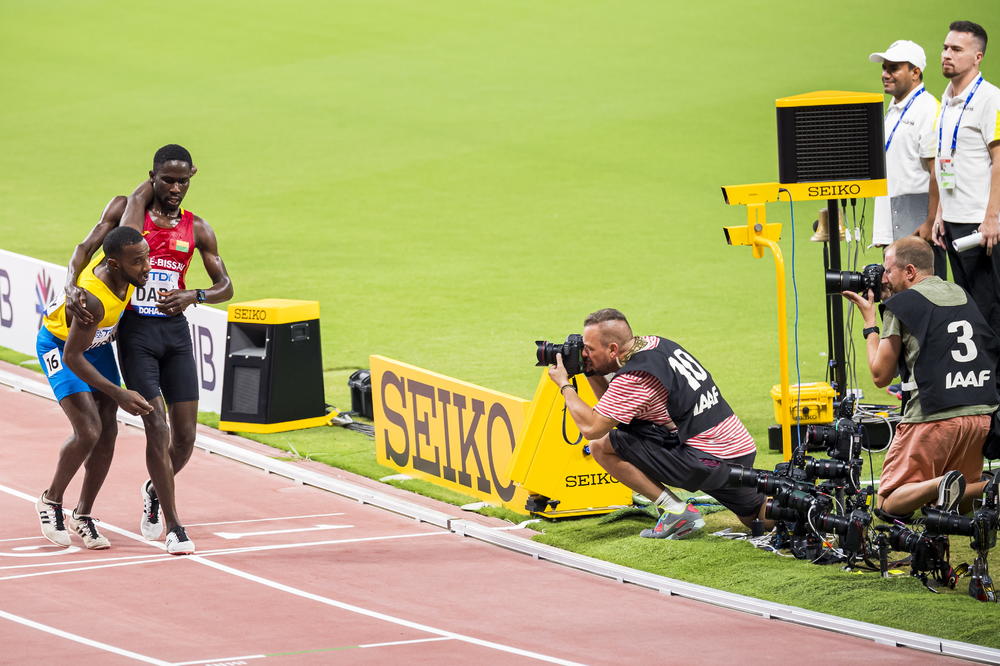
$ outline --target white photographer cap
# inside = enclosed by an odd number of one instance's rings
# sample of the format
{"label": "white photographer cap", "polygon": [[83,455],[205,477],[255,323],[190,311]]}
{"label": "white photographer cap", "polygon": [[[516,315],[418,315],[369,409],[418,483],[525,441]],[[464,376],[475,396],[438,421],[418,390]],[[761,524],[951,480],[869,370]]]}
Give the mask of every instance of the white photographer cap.
{"label": "white photographer cap", "polygon": [[872,62],[908,62],[924,71],[926,64],[926,57],[923,48],[914,42],[907,40],[899,40],[892,43],[888,49],[884,52],[870,54],[869,59]]}

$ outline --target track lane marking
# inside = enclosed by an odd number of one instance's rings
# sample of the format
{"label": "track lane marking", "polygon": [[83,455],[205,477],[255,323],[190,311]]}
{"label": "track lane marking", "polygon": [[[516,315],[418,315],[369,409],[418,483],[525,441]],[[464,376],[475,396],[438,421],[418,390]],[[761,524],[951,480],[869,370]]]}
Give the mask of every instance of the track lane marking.
{"label": "track lane marking", "polygon": [[[213,549],[199,552],[203,556],[234,554],[250,552],[353,543],[372,541],[381,541],[429,536],[445,536],[449,534],[445,532],[428,532],[424,533],[401,534],[369,537],[359,537],[346,539],[252,546]],[[61,562],[41,562],[28,564],[0,566],[0,570],[69,566],[77,564],[91,564],[101,562],[110,562],[114,563],[126,560],[138,560],[127,564],[142,564],[149,561],[178,560],[183,559],[175,556],[168,556],[165,552],[156,554],[117,557],[113,558],[99,558]],[[15,578],[28,576],[0,577],[0,581]]]}
{"label": "track lane marking", "polygon": [[362,648],[373,648],[454,640],[445,636],[428,638],[356,645],[331,648],[262,654],[244,655],[240,656],[199,660],[172,663],[172,666],[207,666],[227,664],[233,664],[248,660],[264,659],[270,657],[320,653]]}
{"label": "track lane marking", "polygon": [[[413,621],[400,618],[309,592],[210,560],[203,555],[196,554],[175,558],[179,561],[198,563],[228,574],[280,591],[339,609],[432,634],[508,653],[566,666],[580,666],[576,662],[441,629]],[[164,551],[165,544],[158,542],[148,541],[140,535],[110,523],[102,522],[103,528]],[[0,484],[0,490],[29,502],[36,502],[35,497]],[[439,534],[451,535],[451,532],[443,531]],[[261,546],[260,550],[269,549]]]}
{"label": "track lane marking", "polygon": [[290,516],[267,518],[249,519],[243,520],[211,522],[186,524],[185,527],[211,526],[216,525],[222,525],[246,523],[272,521],[301,519],[344,515],[344,512],[337,512],[335,513],[330,513]]}
{"label": "track lane marking", "polygon": [[19,624],[63,638],[72,641],[141,662],[163,666],[171,666],[170,662],[165,661],[120,648],[47,625],[1,610],[0,617]]}
{"label": "track lane marking", "polygon": [[240,539],[246,537],[283,534],[297,533],[339,529],[353,528],[353,525],[341,525],[319,524],[311,527],[299,528],[294,528],[241,533],[237,532],[214,532],[215,536],[225,539],[230,540]]}

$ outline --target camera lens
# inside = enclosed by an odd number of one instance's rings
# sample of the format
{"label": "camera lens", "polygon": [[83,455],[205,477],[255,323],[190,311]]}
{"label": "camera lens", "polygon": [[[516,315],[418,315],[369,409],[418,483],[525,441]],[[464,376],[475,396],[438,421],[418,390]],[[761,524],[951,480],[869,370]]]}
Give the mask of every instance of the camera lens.
{"label": "camera lens", "polygon": [[973,536],[975,532],[975,520],[955,513],[946,512],[926,506],[923,510],[925,517],[924,525],[927,532],[938,534],[951,534],[969,536]]}
{"label": "camera lens", "polygon": [[765,509],[765,518],[777,521],[797,521],[799,518],[799,512],[792,508],[786,507],[779,504],[773,499],[767,499]]}
{"label": "camera lens", "polygon": [[863,279],[861,273],[849,271],[825,271],[826,294],[838,294],[844,291],[851,291],[860,293],[864,285]]}

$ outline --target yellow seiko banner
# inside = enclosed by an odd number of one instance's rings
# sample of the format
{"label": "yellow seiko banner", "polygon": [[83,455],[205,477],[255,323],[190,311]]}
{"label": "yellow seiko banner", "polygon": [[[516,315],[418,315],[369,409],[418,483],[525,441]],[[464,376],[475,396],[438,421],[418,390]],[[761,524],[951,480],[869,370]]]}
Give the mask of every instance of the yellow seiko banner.
{"label": "yellow seiko banner", "polygon": [[[534,398],[530,401],[478,386],[380,356],[370,356],[370,365],[377,462],[409,475],[517,512],[559,517],[607,512],[631,502],[631,491],[603,470],[591,457],[571,418],[563,419],[563,399],[543,370]],[[580,396],[592,404],[594,397],[586,381],[580,378]]]}
{"label": "yellow seiko banner", "polygon": [[529,407],[529,401],[458,380],[380,356],[370,356],[370,365],[375,431],[376,458],[379,463],[423,480],[523,513],[529,492],[510,481],[506,473]]}

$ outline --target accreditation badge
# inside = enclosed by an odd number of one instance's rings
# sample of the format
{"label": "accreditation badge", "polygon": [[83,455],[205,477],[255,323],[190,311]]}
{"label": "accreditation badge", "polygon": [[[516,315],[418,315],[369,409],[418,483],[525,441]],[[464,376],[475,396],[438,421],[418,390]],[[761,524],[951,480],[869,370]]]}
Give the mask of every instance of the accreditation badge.
{"label": "accreditation badge", "polygon": [[939,165],[940,182],[942,189],[951,190],[956,187],[956,176],[954,168],[954,159],[950,157],[948,158],[939,158]]}

